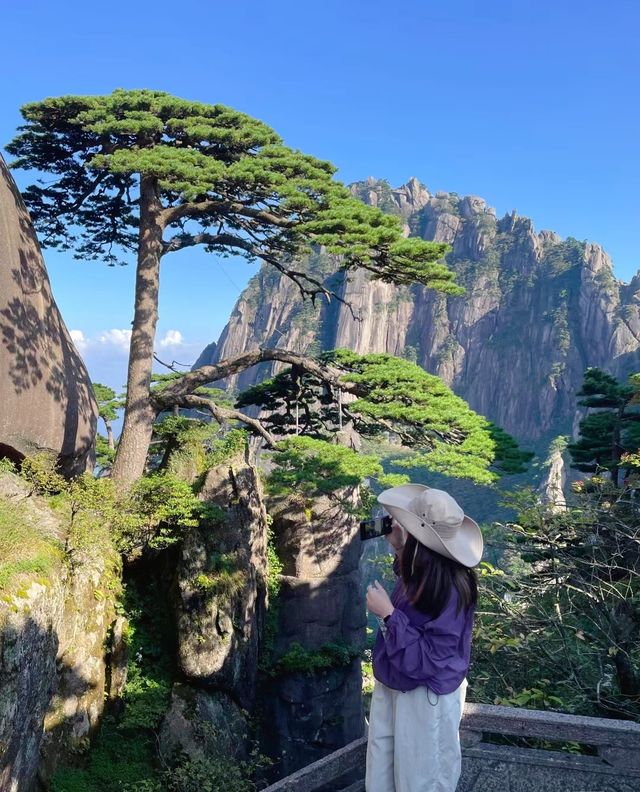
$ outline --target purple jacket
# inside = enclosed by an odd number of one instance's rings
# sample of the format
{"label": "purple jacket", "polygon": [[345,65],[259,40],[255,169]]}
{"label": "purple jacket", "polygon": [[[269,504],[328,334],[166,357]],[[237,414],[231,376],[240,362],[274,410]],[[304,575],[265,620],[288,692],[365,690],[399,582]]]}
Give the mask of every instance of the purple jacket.
{"label": "purple jacket", "polygon": [[[457,612],[458,594],[454,586],[449,602],[436,620],[416,610],[405,597],[403,581],[399,578],[391,597],[395,609],[378,632],[373,650],[373,676],[387,687],[405,692],[422,685],[426,686],[436,693],[444,695],[456,690],[467,674],[470,660],[471,636],[474,618],[474,607]],[[397,558],[393,570],[398,567]]]}

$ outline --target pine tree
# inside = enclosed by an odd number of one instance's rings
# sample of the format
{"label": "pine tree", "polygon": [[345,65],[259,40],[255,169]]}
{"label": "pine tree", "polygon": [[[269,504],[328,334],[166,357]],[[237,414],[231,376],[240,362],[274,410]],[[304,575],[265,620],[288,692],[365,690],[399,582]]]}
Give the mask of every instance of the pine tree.
{"label": "pine tree", "polygon": [[142,474],[156,414],[150,395],[153,349],[157,322],[160,262],[165,255],[198,245],[221,256],[235,254],[269,263],[295,281],[305,297],[331,296],[326,287],[297,263],[313,243],[341,256],[344,268],[365,267],[376,278],[397,283],[419,282],[451,295],[462,292],[441,260],[447,246],[403,237],[400,220],[354,199],[348,189],[334,179],[334,166],[284,146],[277,134],[261,121],[221,105],[208,105],[149,90],[115,90],[111,95],[54,97],[21,108],[26,123],[6,149],[17,158],[13,166],[48,174],[47,181],[27,187],[24,195],[43,245],[73,250],[80,259],[101,259],[112,265],[125,262],[127,252],[137,255],[134,317],[129,360],[124,425],[112,474],[127,486]]}
{"label": "pine tree", "polygon": [[598,368],[590,368],[586,371],[581,389],[577,395],[581,398],[578,403],[595,411],[588,414],[580,423],[578,440],[568,445],[573,467],[585,472],[609,471],[614,484],[618,484],[621,459],[624,453],[635,454],[640,446],[640,412],[638,405],[640,394],[640,375],[633,375],[627,384],[620,383],[614,377]]}
{"label": "pine tree", "polygon": [[[523,472],[532,454],[520,449],[513,438],[470,408],[466,402],[451,391],[442,380],[409,361],[382,353],[359,355],[348,350],[335,350],[321,356],[321,361],[340,371],[340,383],[331,385],[321,377],[295,366],[244,392],[238,397],[237,408],[256,405],[269,413],[261,421],[275,436],[288,438],[279,443],[280,454],[275,458],[293,479],[307,468],[317,468],[323,457],[322,440],[332,448],[337,432],[350,430],[360,437],[384,439],[392,438],[413,453],[395,462],[402,467],[422,467],[428,470],[485,484],[495,481],[499,475]],[[340,459],[342,473],[347,469],[344,453]],[[341,389],[351,394],[350,398],[340,397]],[[327,450],[332,462],[336,452]]]}

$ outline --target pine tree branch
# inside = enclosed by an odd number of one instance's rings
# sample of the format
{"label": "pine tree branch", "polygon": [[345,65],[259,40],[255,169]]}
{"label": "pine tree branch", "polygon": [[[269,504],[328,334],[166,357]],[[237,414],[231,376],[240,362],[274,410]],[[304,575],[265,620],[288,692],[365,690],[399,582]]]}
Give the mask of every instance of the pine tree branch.
{"label": "pine tree branch", "polygon": [[266,348],[244,353],[235,358],[224,360],[217,364],[202,367],[186,374],[174,383],[151,395],[155,407],[159,411],[178,405],[199,387],[234,375],[263,362],[276,361],[298,366],[306,372],[315,376],[322,381],[346,392],[361,396],[365,392],[362,385],[343,381],[339,370],[297,353],[281,349]]}
{"label": "pine tree branch", "polygon": [[204,201],[183,203],[177,206],[165,208],[160,214],[160,220],[165,226],[174,223],[183,218],[196,218],[206,215],[221,216],[237,215],[250,218],[281,228],[294,228],[297,221],[283,217],[268,211],[257,209],[239,202],[208,200]]}
{"label": "pine tree branch", "polygon": [[210,234],[212,233],[201,232],[196,234],[178,234],[163,243],[163,255],[167,253],[174,252],[190,247],[198,245],[205,245],[210,246],[217,245],[235,247],[255,255],[254,248],[248,241],[229,233]]}
{"label": "pine tree branch", "polygon": [[187,408],[197,408],[209,411],[215,420],[222,425],[227,421],[234,420],[242,422],[251,428],[264,439],[268,447],[274,448],[277,441],[263,425],[260,421],[249,416],[237,410],[221,407],[205,397],[193,395],[186,395],[182,400],[179,406]]}
{"label": "pine tree branch", "polygon": [[356,316],[351,305],[333,290],[327,288],[321,281],[305,272],[291,269],[278,260],[276,256],[260,248],[257,244],[253,244],[248,240],[229,233],[223,233],[213,234],[205,232],[194,234],[178,234],[163,243],[163,255],[198,245],[223,246],[234,247],[244,251],[250,255],[271,265],[295,283],[299,290],[303,299],[310,297],[313,303],[318,295],[324,296],[329,302],[334,299],[344,305],[350,312],[354,320],[359,321],[359,317]]}

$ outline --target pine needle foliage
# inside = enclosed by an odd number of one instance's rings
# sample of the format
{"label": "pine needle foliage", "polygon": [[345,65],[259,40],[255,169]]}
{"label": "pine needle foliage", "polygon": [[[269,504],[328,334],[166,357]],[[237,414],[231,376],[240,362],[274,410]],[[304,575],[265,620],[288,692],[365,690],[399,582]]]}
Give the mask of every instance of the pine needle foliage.
{"label": "pine needle foliage", "polygon": [[[357,385],[357,400],[340,403],[336,394],[312,375],[289,369],[270,380],[247,390],[238,401],[238,406],[257,405],[272,413],[264,420],[276,434],[300,436],[281,443],[281,452],[274,457],[283,470],[273,474],[278,483],[294,485],[302,474],[303,466],[297,473],[290,454],[296,451],[299,465],[312,464],[302,453],[309,454],[313,440],[318,462],[320,443],[331,441],[339,424],[339,412],[358,434],[365,437],[391,437],[415,452],[396,463],[404,467],[422,466],[431,471],[484,483],[494,482],[500,474],[521,472],[533,455],[521,450],[514,439],[501,429],[476,413],[439,378],[426,372],[412,362],[386,354],[359,355],[344,349],[327,353],[321,358],[343,372],[342,380]],[[354,454],[354,459],[334,459],[340,452],[332,445],[322,456],[339,472],[341,485],[345,487],[350,471],[360,478],[375,475],[376,457]]]}
{"label": "pine needle foliage", "polygon": [[74,250],[83,259],[101,259],[112,265],[126,262],[127,251],[137,251],[140,204],[139,180],[147,175],[156,181],[164,213],[159,220],[169,233],[163,241],[164,254],[199,244],[214,252],[282,262],[307,252],[310,240],[344,257],[344,267],[365,266],[380,278],[398,283],[421,282],[448,293],[461,293],[452,274],[441,260],[447,246],[403,237],[399,220],[355,199],[346,187],[334,179],[335,166],[285,146],[278,135],[263,122],[230,108],[182,99],[160,91],[119,89],[108,95],[56,97],[22,106],[25,123],[6,149],[16,157],[13,167],[39,171],[54,176],[27,188],[25,198],[44,245]]}

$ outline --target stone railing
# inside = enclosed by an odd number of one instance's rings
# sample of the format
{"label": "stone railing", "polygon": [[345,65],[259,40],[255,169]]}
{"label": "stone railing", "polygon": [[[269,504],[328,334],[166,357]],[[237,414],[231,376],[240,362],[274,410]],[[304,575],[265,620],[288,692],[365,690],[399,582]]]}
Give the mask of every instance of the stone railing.
{"label": "stone railing", "polygon": [[[461,740],[463,747],[463,769],[457,792],[542,792],[630,792],[640,788],[640,725],[630,721],[613,720],[497,706],[467,703],[461,726]],[[361,738],[268,787],[264,792],[313,792],[322,788],[358,792],[364,790],[364,769],[366,750],[366,738]],[[591,755],[572,753],[566,750],[553,750],[502,745],[484,741],[496,735],[543,740],[552,743],[576,743],[592,748]]]}

